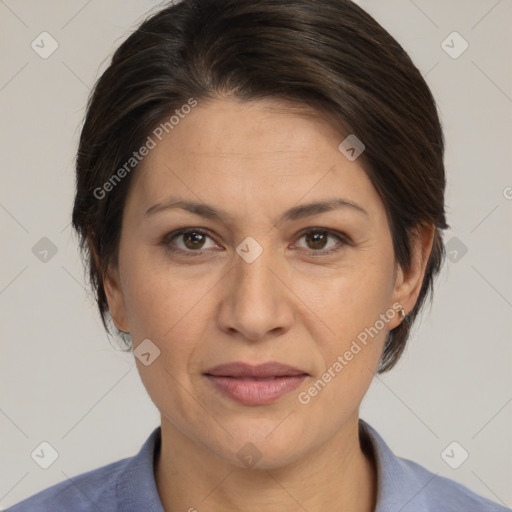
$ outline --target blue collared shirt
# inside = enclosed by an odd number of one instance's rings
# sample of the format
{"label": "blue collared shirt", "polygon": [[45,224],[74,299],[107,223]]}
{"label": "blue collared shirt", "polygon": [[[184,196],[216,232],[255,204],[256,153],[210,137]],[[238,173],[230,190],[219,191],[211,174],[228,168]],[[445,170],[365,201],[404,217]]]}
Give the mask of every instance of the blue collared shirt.
{"label": "blue collared shirt", "polygon": [[[161,427],[154,430],[136,455],[79,475],[59,483],[40,492],[9,508],[6,512],[150,512],[164,512],[155,481],[153,465],[155,452],[160,449]],[[391,450],[377,432],[363,420],[359,420],[360,435],[363,442],[373,449],[377,470],[377,504],[374,512],[505,512],[510,510],[487,499],[473,492],[466,487],[452,480],[436,475],[414,462],[395,456]]]}

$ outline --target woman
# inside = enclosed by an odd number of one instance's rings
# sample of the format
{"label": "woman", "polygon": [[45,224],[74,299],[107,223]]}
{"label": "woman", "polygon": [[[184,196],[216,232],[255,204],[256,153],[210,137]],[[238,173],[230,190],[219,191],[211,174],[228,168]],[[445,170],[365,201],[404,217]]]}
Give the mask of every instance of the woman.
{"label": "woman", "polygon": [[161,426],[151,434],[139,454],[58,484],[16,505],[9,510],[228,511],[489,511],[506,510],[453,481],[437,476],[413,462],[397,458],[374,429],[359,418],[359,406],[375,374],[391,370],[403,351],[411,328],[443,263],[444,193],[443,136],[434,100],[423,78],[399,44],[369,15],[349,0],[183,1],[154,14],[120,46],[95,88],[89,104],[77,158],[77,188],[73,213],[105,328],[110,321],[133,349],[141,379],[161,415]]}

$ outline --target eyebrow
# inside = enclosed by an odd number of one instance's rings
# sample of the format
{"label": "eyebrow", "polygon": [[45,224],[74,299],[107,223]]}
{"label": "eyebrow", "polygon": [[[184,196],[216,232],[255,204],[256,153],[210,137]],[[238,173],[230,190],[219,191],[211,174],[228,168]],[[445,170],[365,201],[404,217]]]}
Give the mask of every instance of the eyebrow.
{"label": "eyebrow", "polygon": [[[338,198],[334,198],[326,201],[314,202],[308,204],[295,206],[285,211],[274,224],[284,221],[293,221],[298,220],[321,213],[343,208],[349,208],[368,216],[368,213],[358,204],[346,199]],[[172,209],[179,208],[208,219],[224,222],[234,218],[224,210],[218,209],[205,203],[183,200],[171,199],[163,203],[156,204],[148,208],[145,213],[145,217],[153,215],[159,212],[166,211]]]}

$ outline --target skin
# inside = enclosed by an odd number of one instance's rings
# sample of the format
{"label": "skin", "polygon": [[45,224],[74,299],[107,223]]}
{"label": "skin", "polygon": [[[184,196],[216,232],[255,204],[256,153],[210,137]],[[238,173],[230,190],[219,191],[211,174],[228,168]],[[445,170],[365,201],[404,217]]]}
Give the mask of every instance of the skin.
{"label": "skin", "polygon": [[[408,313],[417,300],[432,244],[433,228],[422,228],[414,242],[412,268],[406,273],[396,264],[384,205],[362,167],[362,158],[351,162],[337,148],[344,137],[324,119],[277,101],[240,102],[226,97],[200,103],[145,158],[133,179],[125,206],[118,259],[104,280],[111,315],[117,327],[131,333],[134,347],[149,338],[162,352],[148,367],[136,359],[141,379],[161,415],[162,448],[154,469],[158,489],[165,511],[263,511],[330,510],[373,511],[376,503],[376,469],[372,458],[361,451],[358,435],[359,407],[377,368],[388,331],[401,323],[397,313],[307,405],[298,402],[298,394],[308,390],[366,328],[398,302]],[[268,405],[246,406],[220,394],[202,374],[210,367],[237,360],[256,364],[277,360],[311,374],[300,387]],[[347,207],[277,224],[276,219],[290,207],[338,197],[358,203],[368,214]],[[230,215],[222,221],[204,218],[182,209],[171,209],[144,216],[149,207],[172,198],[206,203]],[[264,251],[252,264],[238,255],[235,248],[251,235]],[[262,455],[254,467],[246,467],[236,454],[247,443],[252,443]],[[303,234],[306,228],[327,229],[347,235],[351,243],[344,244],[334,233],[319,242]],[[166,235],[182,228],[202,228],[208,234],[197,242],[189,234],[164,243]],[[168,250],[169,245],[186,252],[192,256]],[[314,253],[339,248],[328,256]]]}

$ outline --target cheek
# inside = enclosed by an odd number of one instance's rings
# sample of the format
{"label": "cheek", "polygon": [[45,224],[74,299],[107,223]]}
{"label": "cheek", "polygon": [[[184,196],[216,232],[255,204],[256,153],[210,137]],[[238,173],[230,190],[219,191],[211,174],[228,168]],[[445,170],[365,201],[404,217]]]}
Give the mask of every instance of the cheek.
{"label": "cheek", "polygon": [[187,416],[198,405],[191,397],[192,388],[190,370],[190,364],[194,359],[194,352],[202,346],[198,342],[202,337],[208,317],[205,313],[205,297],[214,284],[211,276],[199,278],[167,265],[156,264],[148,258],[135,258],[125,267],[125,271],[130,277],[125,284],[126,306],[134,348],[143,340],[149,339],[160,349],[160,355],[148,366],[143,365],[140,361],[136,360],[140,375],[146,389],[159,410],[168,413],[172,410],[172,417],[167,418],[173,423],[179,422],[179,418]]}
{"label": "cheek", "polygon": [[204,311],[205,297],[214,291],[215,285],[222,276],[211,272],[201,272],[191,267],[186,269],[160,261],[163,258],[152,258],[143,255],[139,257],[134,253],[133,258],[126,262],[125,273],[129,277],[124,284],[127,316],[134,341],[146,338],[158,340],[161,344],[168,345],[171,340],[181,340],[173,343],[173,350],[186,350],[187,344],[186,339],[194,339],[194,331],[198,332],[204,322]]}
{"label": "cheek", "polygon": [[339,350],[350,340],[355,338],[361,332],[373,325],[379,319],[379,315],[386,312],[391,306],[393,283],[393,259],[384,250],[378,255],[379,251],[369,250],[355,253],[341,266],[320,276],[302,275],[297,277],[294,281],[294,291],[313,312],[312,316],[317,318],[317,324],[323,325],[324,338],[333,349]]}
{"label": "cheek", "polygon": [[311,427],[320,429],[321,424],[328,425],[334,433],[360,404],[371,383],[380,360],[389,327],[386,321],[381,320],[381,314],[390,316],[388,322],[397,314],[390,303],[389,284],[392,275],[389,266],[389,262],[383,261],[361,259],[361,263],[326,281],[322,292],[310,281],[302,282],[302,293],[306,294],[318,318],[313,315],[309,317],[309,331],[323,358],[323,366],[322,373],[316,376],[300,396],[299,401],[311,417],[319,419],[320,425],[316,423]]}

